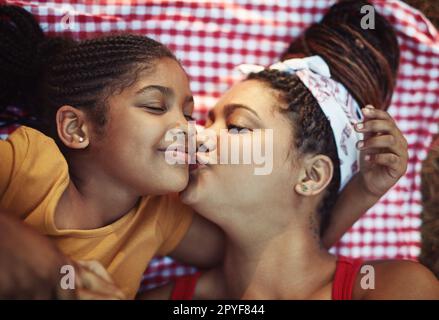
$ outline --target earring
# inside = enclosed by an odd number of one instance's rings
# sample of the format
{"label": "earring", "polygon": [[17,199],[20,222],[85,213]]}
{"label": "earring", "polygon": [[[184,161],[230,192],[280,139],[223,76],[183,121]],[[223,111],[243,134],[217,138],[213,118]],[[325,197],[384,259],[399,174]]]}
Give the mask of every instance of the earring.
{"label": "earring", "polygon": [[79,141],[80,143],[84,142],[84,138],[83,137],[79,137]]}
{"label": "earring", "polygon": [[308,188],[306,184],[302,184],[301,187],[303,192],[307,192],[308,190]]}

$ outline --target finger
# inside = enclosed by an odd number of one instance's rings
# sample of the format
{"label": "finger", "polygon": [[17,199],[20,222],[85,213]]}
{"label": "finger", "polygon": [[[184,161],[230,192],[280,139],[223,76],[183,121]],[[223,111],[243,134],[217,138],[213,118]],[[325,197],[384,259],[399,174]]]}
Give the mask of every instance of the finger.
{"label": "finger", "polygon": [[114,287],[113,283],[104,279],[88,269],[83,268],[85,269],[82,269],[80,275],[79,275],[84,288],[95,290],[110,290]]}
{"label": "finger", "polygon": [[362,109],[362,112],[366,121],[369,120],[374,119],[389,120],[393,121],[393,119],[386,111],[377,109],[370,105],[369,105]]}
{"label": "finger", "polygon": [[93,291],[106,293],[111,292],[120,292],[120,290],[111,282],[109,282],[98,276],[96,274],[84,269],[83,270],[80,275],[81,281],[83,285],[82,288],[87,289]]}
{"label": "finger", "polygon": [[90,290],[84,289],[77,289],[76,291],[76,295],[77,299],[82,300],[120,300],[118,297],[113,295],[107,294],[98,293]]}
{"label": "finger", "polygon": [[371,149],[385,149],[402,157],[405,155],[407,150],[399,143],[398,143],[394,136],[390,135],[382,135],[376,136],[370,138],[366,140],[361,140],[357,142],[357,148],[361,151],[367,151]]}
{"label": "finger", "polygon": [[107,271],[102,265],[101,263],[95,260],[90,260],[92,261],[78,261],[79,264],[83,267],[99,276],[104,279],[104,280],[112,283],[113,281],[111,277]]}
{"label": "finger", "polygon": [[384,133],[396,135],[398,134],[396,125],[393,121],[383,120],[377,120],[373,119],[375,120],[369,120],[364,122],[360,122],[354,125],[357,132],[374,134],[379,133]]}

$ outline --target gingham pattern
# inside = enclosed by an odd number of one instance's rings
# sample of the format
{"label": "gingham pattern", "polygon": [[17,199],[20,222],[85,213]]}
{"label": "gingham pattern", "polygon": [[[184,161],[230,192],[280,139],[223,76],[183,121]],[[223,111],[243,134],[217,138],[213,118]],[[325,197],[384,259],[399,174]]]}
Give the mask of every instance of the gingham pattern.
{"label": "gingham pattern", "polygon": [[[37,16],[44,30],[51,34],[67,34],[82,39],[107,32],[123,30],[147,35],[168,45],[181,60],[190,76],[197,107],[195,115],[202,123],[207,111],[236,78],[235,65],[243,63],[266,65],[273,63],[286,48],[291,40],[299,35],[310,24],[319,20],[334,0],[315,0],[265,1],[261,0],[213,1],[194,0],[190,1],[70,1],[55,1],[5,1],[9,3],[21,5]],[[377,9],[389,19],[396,28],[401,46],[401,66],[398,83],[390,110],[409,142],[410,161],[407,173],[393,189],[359,221],[354,226],[333,249],[333,252],[352,257],[362,257],[367,259],[386,258],[399,258],[416,259],[419,252],[420,198],[420,168],[433,135],[438,131],[439,109],[439,37],[437,32],[422,14],[397,0],[374,0]],[[191,273],[194,269],[182,267],[168,259],[164,260],[153,260],[144,278],[143,289],[152,287],[180,274]],[[65,30],[66,24],[72,30]]]}

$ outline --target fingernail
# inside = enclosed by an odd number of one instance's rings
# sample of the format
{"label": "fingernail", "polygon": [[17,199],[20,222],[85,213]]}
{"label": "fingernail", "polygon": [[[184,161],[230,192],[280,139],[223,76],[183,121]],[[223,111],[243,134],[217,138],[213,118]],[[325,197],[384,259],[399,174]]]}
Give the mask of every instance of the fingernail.
{"label": "fingernail", "polygon": [[359,149],[363,147],[364,146],[364,142],[363,141],[359,141],[358,143],[357,141],[357,148]]}
{"label": "fingernail", "polygon": [[373,109],[371,108],[365,107],[367,108],[364,108],[362,109],[363,113],[367,114],[371,114],[373,111]]}
{"label": "fingernail", "polygon": [[366,155],[365,157],[365,161],[370,161],[371,157],[370,155]]}
{"label": "fingernail", "polygon": [[370,109],[374,109],[374,106],[372,105],[366,105],[366,108]]}
{"label": "fingernail", "polygon": [[364,124],[362,123],[357,123],[356,127],[358,128],[356,129],[362,130],[364,128]]}

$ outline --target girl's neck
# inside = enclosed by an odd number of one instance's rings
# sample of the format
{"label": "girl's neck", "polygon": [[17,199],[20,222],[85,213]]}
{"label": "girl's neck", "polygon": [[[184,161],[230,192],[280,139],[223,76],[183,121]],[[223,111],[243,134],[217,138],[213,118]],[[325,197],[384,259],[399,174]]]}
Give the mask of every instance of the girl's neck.
{"label": "girl's neck", "polygon": [[97,229],[113,223],[125,215],[136,206],[140,199],[140,196],[135,194],[132,190],[119,183],[98,169],[94,170],[83,166],[79,172],[70,166],[70,180],[69,185],[61,198],[57,209],[55,222],[58,228],[65,229]]}
{"label": "girl's neck", "polygon": [[230,233],[225,230],[228,235],[224,262],[222,268],[222,272],[225,279],[227,298],[238,299],[304,299],[309,298],[317,292],[331,284],[337,260],[322,247],[318,233],[316,238],[315,222],[306,217],[303,221],[295,220],[281,229],[271,230],[265,224],[265,230],[252,230]]}

